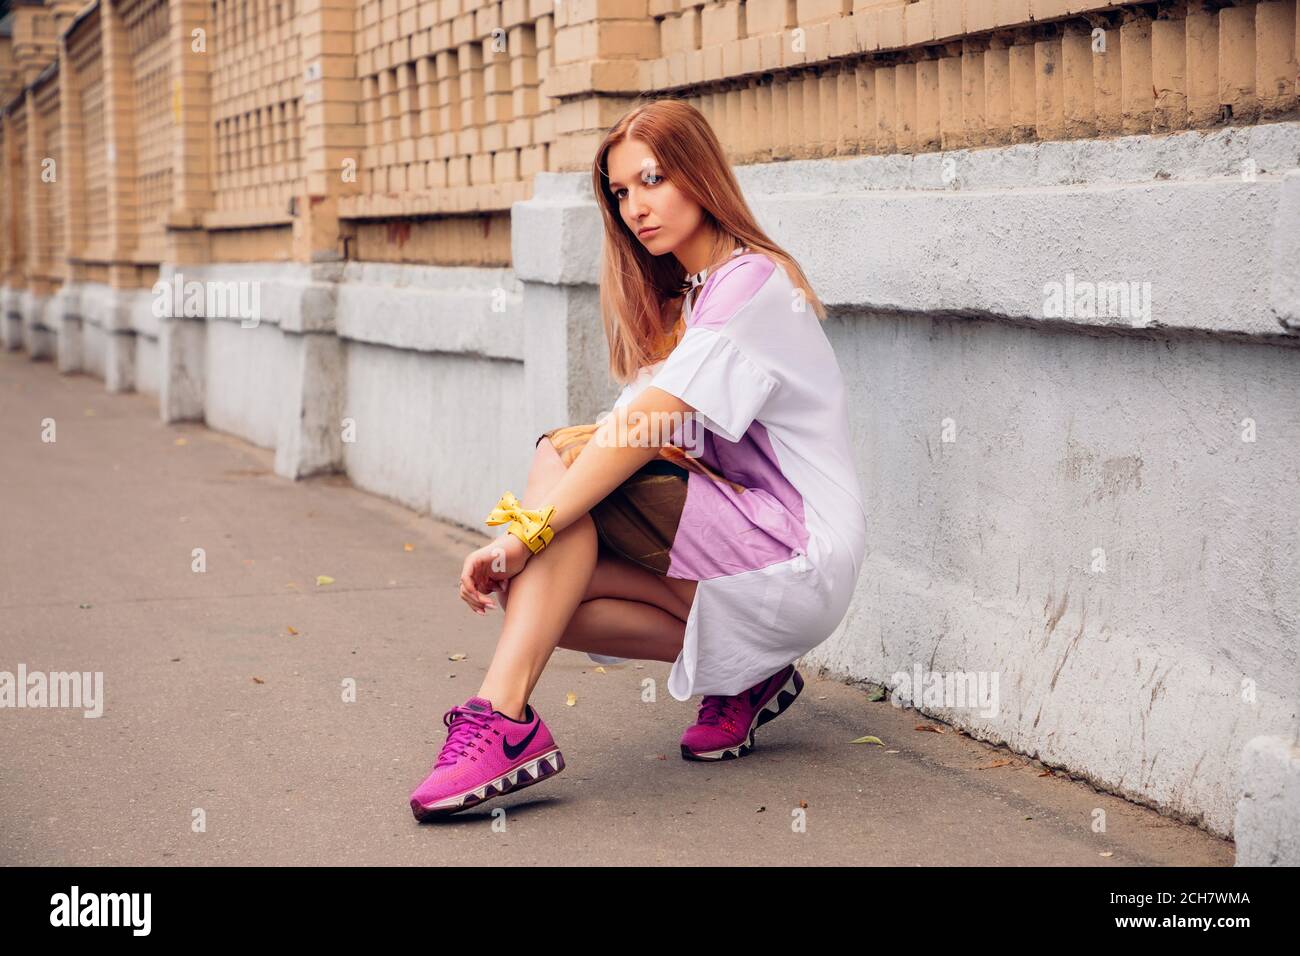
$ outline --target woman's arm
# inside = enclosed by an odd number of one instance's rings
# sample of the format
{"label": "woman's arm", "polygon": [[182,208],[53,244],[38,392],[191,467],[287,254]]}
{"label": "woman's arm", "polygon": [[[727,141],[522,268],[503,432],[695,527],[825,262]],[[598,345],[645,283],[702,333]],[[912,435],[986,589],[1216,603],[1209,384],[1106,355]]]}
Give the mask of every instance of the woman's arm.
{"label": "woman's arm", "polygon": [[[670,423],[683,420],[695,411],[679,399],[653,386],[647,386],[630,404],[614,409],[593,435],[542,504],[556,507],[550,525],[556,533],[580,518],[643,465],[657,456],[661,447],[669,442],[673,431]],[[620,442],[619,436],[637,435],[635,446]],[[639,428],[640,421],[664,423],[664,427]],[[637,418],[637,413],[647,418]]]}
{"label": "woman's arm", "polygon": [[[645,463],[658,455],[661,446],[672,439],[675,424],[682,424],[695,409],[658,387],[646,386],[633,402],[615,409],[606,417],[544,501],[536,504],[538,508],[552,505],[556,508],[549,525],[555,534],[580,518]],[[505,590],[509,579],[520,572],[531,556],[528,546],[513,534],[504,531],[498,539],[472,552],[465,560],[460,579],[460,595],[475,613],[484,614],[491,604],[491,591]],[[619,443],[620,435],[637,444]],[[645,422],[665,427],[642,427]]]}

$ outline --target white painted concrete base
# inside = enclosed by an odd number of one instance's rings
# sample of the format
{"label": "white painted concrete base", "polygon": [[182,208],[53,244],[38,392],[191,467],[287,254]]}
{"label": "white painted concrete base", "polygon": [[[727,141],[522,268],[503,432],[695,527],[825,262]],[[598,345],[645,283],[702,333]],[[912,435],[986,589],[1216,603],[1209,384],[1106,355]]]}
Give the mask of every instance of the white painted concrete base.
{"label": "white painted concrete base", "polygon": [[1271,736],[1260,736],[1249,741],[1243,752],[1241,766],[1242,796],[1237,805],[1235,831],[1238,866],[1300,866],[1300,740]]}
{"label": "white painted concrete base", "polygon": [[25,290],[19,298],[19,307],[22,314],[22,330],[23,346],[32,360],[47,360],[53,358],[56,346],[55,332],[47,318],[47,310],[52,304],[52,297],[35,293]]}
{"label": "white painted concrete base", "polygon": [[[920,699],[919,708],[987,739],[1224,835],[1231,834],[1242,748],[1255,735],[1295,731],[1297,724],[1296,620],[1300,620],[1295,502],[1300,500],[1300,394],[1296,350],[1202,338],[1150,340],[1128,336],[1047,332],[999,323],[864,313],[835,318],[828,329],[849,379],[870,530],[868,553],[846,630],[808,655],[808,664],[897,688],[915,683],[895,675],[972,673],[997,682],[999,708],[992,714]],[[1256,441],[1243,442],[1241,420],[1257,422]]]}
{"label": "white painted concrete base", "polygon": [[80,285],[76,283],[67,283],[53,296],[48,315],[55,331],[55,361],[57,369],[62,373],[80,372],[82,368],[82,321],[80,313]]}
{"label": "white painted concrete base", "polygon": [[22,290],[5,287],[0,290],[0,344],[7,350],[20,350],[23,346],[23,317],[21,305]]}

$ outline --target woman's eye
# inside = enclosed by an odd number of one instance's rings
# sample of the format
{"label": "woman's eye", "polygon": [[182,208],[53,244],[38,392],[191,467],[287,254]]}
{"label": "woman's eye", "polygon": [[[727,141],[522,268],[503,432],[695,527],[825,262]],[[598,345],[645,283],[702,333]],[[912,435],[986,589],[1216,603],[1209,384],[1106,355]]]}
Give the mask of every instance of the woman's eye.
{"label": "woman's eye", "polygon": [[[642,182],[646,185],[653,186],[661,184],[664,178],[660,175],[648,172],[642,175]],[[620,187],[612,193],[617,201],[622,201],[625,197],[627,191],[624,187]]]}

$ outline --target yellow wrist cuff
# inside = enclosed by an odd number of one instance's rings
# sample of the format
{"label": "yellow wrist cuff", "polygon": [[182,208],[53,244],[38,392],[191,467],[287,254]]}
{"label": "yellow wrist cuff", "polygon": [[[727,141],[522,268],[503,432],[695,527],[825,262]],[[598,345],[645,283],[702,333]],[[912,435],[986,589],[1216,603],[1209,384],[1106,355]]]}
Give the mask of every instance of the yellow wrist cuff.
{"label": "yellow wrist cuff", "polygon": [[555,510],[554,505],[540,509],[526,510],[511,492],[506,491],[486,519],[486,523],[490,526],[510,523],[506,531],[515,535],[535,554],[552,541],[554,530],[549,526]]}

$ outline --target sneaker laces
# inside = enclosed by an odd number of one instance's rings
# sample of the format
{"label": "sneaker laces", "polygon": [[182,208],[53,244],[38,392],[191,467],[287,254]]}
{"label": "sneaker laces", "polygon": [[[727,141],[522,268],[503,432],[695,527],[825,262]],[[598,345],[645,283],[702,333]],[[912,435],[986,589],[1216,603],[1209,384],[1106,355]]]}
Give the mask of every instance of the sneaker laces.
{"label": "sneaker laces", "polygon": [[697,723],[706,725],[715,726],[721,723],[722,719],[732,717],[736,700],[735,696],[720,696],[710,695],[704,697],[699,711]]}
{"label": "sneaker laces", "polygon": [[467,754],[469,748],[474,747],[474,741],[489,729],[488,714],[459,707],[453,707],[443,714],[443,723],[449,727],[448,737],[435,763],[435,767],[453,764]]}

